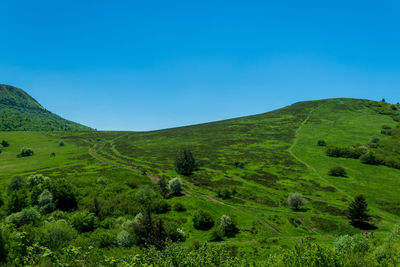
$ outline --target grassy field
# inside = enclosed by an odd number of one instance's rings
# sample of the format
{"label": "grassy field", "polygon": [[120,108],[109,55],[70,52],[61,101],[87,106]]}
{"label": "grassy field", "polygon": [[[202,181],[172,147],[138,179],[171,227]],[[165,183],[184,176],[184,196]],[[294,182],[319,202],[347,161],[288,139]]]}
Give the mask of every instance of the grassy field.
{"label": "grassy field", "polygon": [[[99,198],[106,216],[116,221],[120,217],[133,218],[138,211],[137,207],[128,204],[142,185],[155,186],[150,177],[170,179],[179,176],[175,171],[173,165],[176,154],[182,149],[189,148],[201,166],[191,177],[182,177],[186,195],[171,198],[166,201],[172,205],[176,202],[184,203],[187,211],[179,212],[172,210],[166,213],[154,215],[185,229],[188,237],[183,244],[190,245],[197,241],[204,242],[210,239],[210,231],[200,231],[193,228],[192,215],[198,209],[210,211],[216,220],[225,213],[233,217],[241,231],[234,238],[227,238],[215,244],[230,247],[236,254],[262,260],[267,255],[293,245],[293,241],[307,236],[323,244],[331,244],[339,235],[362,232],[349,224],[346,215],[349,202],[359,193],[365,194],[373,219],[377,238],[382,237],[389,231],[393,224],[400,221],[398,188],[400,184],[400,170],[388,167],[362,164],[360,160],[327,157],[324,147],[317,146],[317,141],[321,139],[332,145],[343,146],[368,143],[374,137],[378,136],[383,144],[395,137],[381,134],[382,125],[396,127],[398,123],[393,119],[398,111],[378,112],[377,105],[371,106],[371,101],[348,99],[333,99],[298,103],[269,113],[217,122],[178,128],[147,132],[0,132],[0,140],[7,140],[10,144],[0,155],[0,185],[4,190],[13,176],[40,173],[53,179],[66,178],[79,189],[78,210],[89,209],[94,198]],[[288,195],[293,192],[301,192],[309,202],[301,211],[295,212],[286,205]],[[138,248],[134,247],[130,249],[110,248],[104,249],[104,254],[119,255],[138,252]],[[94,244],[95,232],[80,235],[72,244]],[[334,177],[327,175],[330,168],[339,165],[347,170],[347,177]],[[16,156],[24,146],[32,148],[36,154],[30,157],[20,158]],[[229,199],[218,198],[218,191],[227,188],[234,189],[235,193]],[[106,230],[113,234],[118,232],[118,226]],[[235,162],[243,162],[244,168],[235,168]],[[97,182],[101,176],[107,181],[104,185]],[[66,146],[58,146],[61,140]],[[386,103],[379,108],[387,109]]]}

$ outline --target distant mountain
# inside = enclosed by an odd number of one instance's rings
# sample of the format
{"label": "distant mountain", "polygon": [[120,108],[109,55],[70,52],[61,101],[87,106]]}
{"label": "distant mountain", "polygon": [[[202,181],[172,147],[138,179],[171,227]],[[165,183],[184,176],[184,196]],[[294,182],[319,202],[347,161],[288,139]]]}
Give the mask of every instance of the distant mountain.
{"label": "distant mountain", "polygon": [[0,131],[88,131],[93,130],[92,128],[64,119],[55,114],[52,113],[43,107],[33,98],[21,89],[8,85],[0,84]]}

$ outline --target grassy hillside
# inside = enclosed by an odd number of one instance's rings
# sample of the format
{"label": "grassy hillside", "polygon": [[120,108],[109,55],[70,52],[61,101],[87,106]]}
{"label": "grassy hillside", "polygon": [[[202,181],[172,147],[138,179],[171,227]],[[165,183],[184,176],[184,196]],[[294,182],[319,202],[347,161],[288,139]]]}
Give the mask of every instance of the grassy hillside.
{"label": "grassy hillside", "polygon": [[[27,231],[42,245],[48,247],[48,242],[40,236],[56,220],[63,220],[73,225],[74,218],[86,210],[97,214],[95,229],[81,234],[65,242],[63,246],[84,247],[93,246],[92,258],[112,257],[120,258],[142,252],[139,244],[126,249],[116,244],[116,237],[123,230],[131,231],[130,222],[139,212],[143,212],[143,186],[150,186],[152,193],[152,215],[155,220],[163,219],[166,229],[183,228],[186,238],[181,245],[189,248],[210,240],[223,214],[231,216],[240,230],[234,237],[224,237],[222,241],[209,243],[214,248],[225,248],[233,255],[264,265],[269,254],[279,253],[305,238],[323,246],[331,247],[339,236],[347,234],[359,235],[364,231],[350,225],[346,216],[349,203],[356,194],[362,193],[366,197],[372,217],[370,222],[375,228],[375,239],[368,241],[374,249],[383,243],[395,224],[400,222],[400,199],[397,192],[400,184],[400,170],[393,166],[385,166],[384,162],[400,160],[398,146],[400,139],[398,124],[399,113],[396,106],[366,100],[348,99],[331,99],[298,103],[269,113],[217,122],[178,128],[147,132],[0,132],[0,140],[7,140],[10,144],[0,155],[0,185],[3,189],[5,205],[1,208],[3,225],[8,220],[7,205],[10,197],[6,187],[15,175],[43,174],[56,183],[61,179],[67,179],[74,187],[78,204],[75,210],[64,212],[54,211],[39,218],[47,224],[38,223],[31,227],[15,228],[14,232]],[[317,140],[325,140],[328,145],[341,147],[362,146],[386,159],[375,165],[364,164],[360,159],[328,157],[325,147],[317,146]],[[174,160],[180,149],[190,149],[199,164],[199,169],[187,177],[177,174],[174,169]],[[178,176],[183,180],[184,194],[163,200],[155,183],[162,177],[168,180]],[[193,218],[198,210],[208,211],[216,222],[212,230],[199,230],[194,227]],[[300,211],[292,210],[287,204],[288,195],[293,192],[299,192],[309,201]],[[334,177],[327,174],[332,166],[344,166],[348,177]],[[16,157],[24,145],[32,148],[35,153],[30,157]],[[164,202],[171,208],[159,213],[153,208]],[[173,206],[178,202],[185,206],[186,211],[176,211]],[[54,249],[60,258],[67,257],[59,247]],[[60,140],[64,142],[64,146],[59,145]]]}
{"label": "grassy hillside", "polygon": [[84,131],[93,130],[90,128],[64,119],[48,111],[44,108],[34,99],[22,90],[12,86],[0,84],[0,131]]}

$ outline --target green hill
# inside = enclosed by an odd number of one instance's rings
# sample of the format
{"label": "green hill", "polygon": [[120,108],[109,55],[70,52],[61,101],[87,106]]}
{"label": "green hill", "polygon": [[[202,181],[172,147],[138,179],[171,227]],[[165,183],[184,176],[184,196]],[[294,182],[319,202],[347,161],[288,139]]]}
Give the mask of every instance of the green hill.
{"label": "green hill", "polygon": [[0,84],[0,131],[83,131],[92,130],[91,128],[66,120],[52,113],[44,108],[34,99],[21,89],[12,86]]}
{"label": "green hill", "polygon": [[[42,216],[36,224],[12,228],[11,233],[26,232],[33,244],[37,242],[56,252],[60,260],[70,263],[103,264],[114,259],[114,264],[148,263],[158,266],[156,258],[165,265],[193,254],[177,252],[187,250],[203,259],[219,259],[216,254],[198,248],[201,243],[208,242],[208,246],[220,256],[219,249],[226,249],[228,254],[260,266],[395,266],[399,264],[400,232],[394,226],[400,223],[400,201],[398,190],[400,183],[400,115],[398,106],[383,102],[355,99],[329,99],[303,102],[267,113],[222,121],[148,132],[0,132],[0,140],[6,140],[11,146],[4,147],[0,156],[0,182],[5,204],[0,209],[2,224],[11,221],[6,210],[13,197],[9,192],[9,182],[17,175],[42,174],[50,178],[50,184],[19,192],[31,200],[28,205],[36,206],[34,199],[45,188],[59,196],[58,184],[70,183],[74,188],[67,192],[75,196],[77,203],[73,209],[53,212]],[[144,249],[135,222],[139,213],[143,214],[149,210],[154,221],[163,220],[165,230],[158,224],[157,240],[166,235],[177,242],[177,228],[186,233],[177,248],[171,247],[162,255]],[[350,224],[347,217],[349,204],[358,193],[365,196],[371,217],[367,228],[360,229]],[[363,231],[374,231],[374,238],[366,240],[369,250],[340,252],[332,249],[340,236],[351,235],[357,238]],[[175,171],[174,160],[182,149],[191,149],[199,167],[191,176],[182,176]],[[164,178],[168,181],[176,177],[181,177],[184,192],[164,199],[157,181]],[[240,229],[235,235],[217,238],[222,215],[229,215]],[[208,230],[195,228],[194,221],[198,210],[209,211],[215,226]],[[287,205],[288,196],[295,192],[301,193],[308,202],[299,210],[295,210]],[[64,236],[74,236],[55,245],[40,234],[61,229]],[[75,248],[93,246],[91,250],[77,251],[83,256],[72,261],[63,248]],[[347,172],[344,177],[330,176],[330,168],[341,166]],[[24,145],[36,152],[30,157],[16,157]],[[337,260],[340,264],[321,262],[326,257]],[[146,254],[146,259],[128,258],[137,254]],[[79,226],[91,223],[93,227],[83,231]],[[12,240],[12,234],[7,233],[4,240]],[[319,146],[317,141],[324,141],[328,146]],[[116,242],[123,238],[129,245]],[[224,266],[220,264],[202,264],[206,266]],[[267,261],[270,254],[279,255]],[[297,262],[305,254],[304,263]],[[317,263],[309,263],[315,255]],[[291,252],[296,243],[301,245]],[[61,139],[66,145],[59,146]],[[146,242],[153,242],[150,236]]]}

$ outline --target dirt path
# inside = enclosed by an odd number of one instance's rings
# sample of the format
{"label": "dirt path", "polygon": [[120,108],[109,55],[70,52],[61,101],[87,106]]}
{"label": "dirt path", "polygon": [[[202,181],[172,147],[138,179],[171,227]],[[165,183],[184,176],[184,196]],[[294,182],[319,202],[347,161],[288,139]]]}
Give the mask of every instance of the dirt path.
{"label": "dirt path", "polygon": [[[266,221],[258,216],[243,210],[243,208],[230,205],[219,200],[209,195],[205,194],[200,194],[198,195],[204,197],[213,202],[217,204],[227,206],[239,211],[252,217],[259,221],[261,224],[267,227],[273,231],[278,234],[281,234],[281,232]],[[142,171],[126,166],[124,166],[120,164],[107,160],[101,157],[95,153],[95,149],[99,146],[95,143],[93,146],[89,148],[89,154],[94,158],[103,163],[115,166],[116,167],[121,168],[135,172],[139,173]],[[153,175],[146,173],[145,173],[153,182],[157,183],[159,180],[159,178]],[[184,191],[180,192],[185,196],[192,197],[198,197],[196,196]]]}

